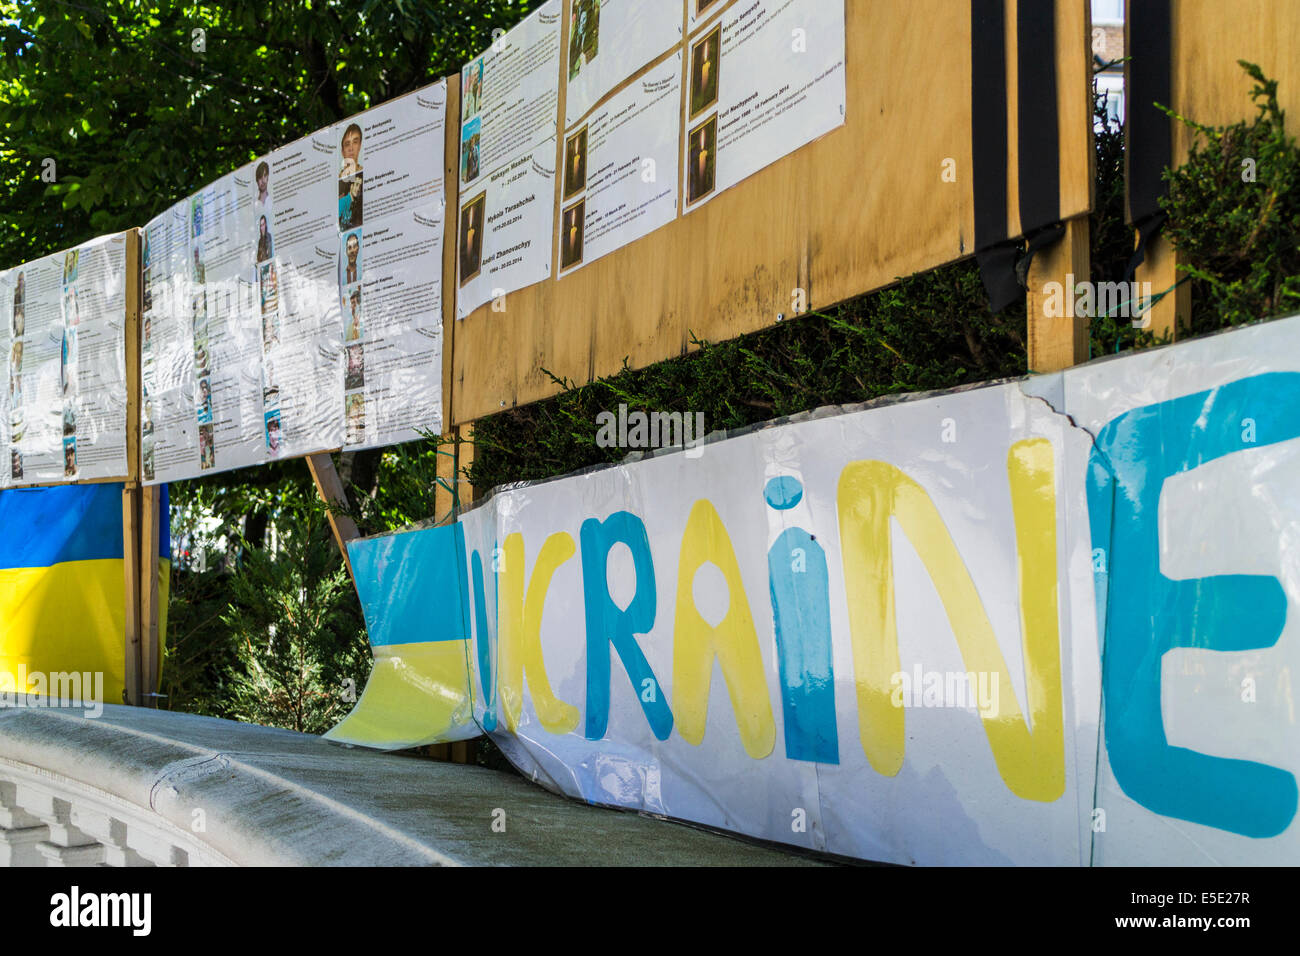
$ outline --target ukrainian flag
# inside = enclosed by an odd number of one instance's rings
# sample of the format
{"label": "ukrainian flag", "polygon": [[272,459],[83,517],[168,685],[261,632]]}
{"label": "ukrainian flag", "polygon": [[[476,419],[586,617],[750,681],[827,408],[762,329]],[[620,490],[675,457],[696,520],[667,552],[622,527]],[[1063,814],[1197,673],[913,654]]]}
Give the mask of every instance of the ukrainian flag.
{"label": "ukrainian flag", "polygon": [[470,680],[470,637],[465,598],[463,530],[459,523],[348,542],[348,552],[372,647],[374,665],[366,686],[352,713],[324,735],[327,740],[385,750],[402,749],[434,743],[466,740],[482,735],[474,717]]}
{"label": "ukrainian flag", "polygon": [[[103,672],[104,702],[121,702],[125,687],[126,588],[123,537],[123,485],[112,483],[35,489],[12,489],[0,492],[0,683],[8,684],[6,673],[16,682],[19,674],[70,672]],[[164,641],[170,569],[170,537],[166,488],[161,492],[159,556],[159,653]]]}

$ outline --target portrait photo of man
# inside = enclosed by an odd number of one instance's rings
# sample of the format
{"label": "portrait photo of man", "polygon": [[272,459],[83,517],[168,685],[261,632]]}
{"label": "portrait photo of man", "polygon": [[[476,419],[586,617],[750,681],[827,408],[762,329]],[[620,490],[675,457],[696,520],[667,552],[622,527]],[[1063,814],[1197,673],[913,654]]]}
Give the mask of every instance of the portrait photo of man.
{"label": "portrait photo of man", "polygon": [[340,230],[347,230],[362,226],[363,175],[359,173],[351,178],[339,180],[339,199],[338,203],[339,225]]}
{"label": "portrait photo of man", "polygon": [[459,250],[461,285],[479,274],[481,267],[483,225],[486,195],[484,192],[472,200],[461,210]]}
{"label": "portrait photo of man", "polygon": [[362,168],[360,157],[362,141],[362,129],[357,123],[351,123],[346,128],[340,141],[341,163],[339,178],[349,178],[361,172]]}
{"label": "portrait photo of man", "polygon": [[360,288],[356,288],[351,291],[348,299],[349,315],[346,321],[345,341],[358,341],[362,335],[362,325],[361,306],[362,294]]}
{"label": "portrait photo of man", "polygon": [[572,0],[571,35],[569,49],[569,82],[575,80],[584,68],[594,60],[598,52],[600,0]]}
{"label": "portrait photo of man", "polygon": [[483,75],[483,60],[481,57],[467,67],[462,82],[461,114],[462,123],[478,115],[481,103],[481,99]]}
{"label": "portrait photo of man", "polygon": [[357,230],[346,234],[343,239],[343,284],[350,285],[359,281],[361,274],[361,232]]}
{"label": "portrait photo of man", "polygon": [[588,128],[585,126],[566,140],[564,174],[564,198],[567,200],[585,188],[586,184],[587,152],[587,138]]}
{"label": "portrait photo of man", "polygon": [[261,161],[256,168],[255,173],[255,179],[257,190],[257,204],[265,206],[269,199],[269,164],[265,161]]}

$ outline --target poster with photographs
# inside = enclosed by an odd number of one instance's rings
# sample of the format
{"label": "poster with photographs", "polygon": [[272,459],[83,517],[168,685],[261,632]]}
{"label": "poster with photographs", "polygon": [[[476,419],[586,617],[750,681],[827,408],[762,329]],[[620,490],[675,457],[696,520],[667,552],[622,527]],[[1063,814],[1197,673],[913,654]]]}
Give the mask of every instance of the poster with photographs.
{"label": "poster with photographs", "polygon": [[5,485],[41,484],[125,477],[127,473],[126,438],[127,399],[125,333],[126,235],[116,233],[7,271],[0,280],[0,320],[5,342],[7,388],[3,395],[6,446],[4,455]]}
{"label": "poster with photographs", "polygon": [[192,257],[195,206],[187,199],[170,207],[144,227],[142,241],[143,287],[141,327],[142,386],[141,425],[142,479],[149,482],[188,477],[198,473],[197,429],[194,402],[195,393],[193,319],[195,304]]}
{"label": "poster with photographs", "polygon": [[651,69],[599,106],[586,121],[567,133],[561,174],[563,203],[558,240],[562,275],[613,251],[674,220],[678,210],[678,171],[682,62],[680,54]]}
{"label": "poster with photographs", "polygon": [[565,46],[566,103],[565,127],[571,127],[580,121],[597,103],[629,78],[680,43],[682,35],[682,0],[566,0],[570,6],[569,34]]}
{"label": "poster with photographs", "polygon": [[721,16],[690,36],[688,53],[687,130],[684,146],[684,207],[687,212],[774,162],[844,124],[846,92],[845,65],[845,25],[843,0],[758,0],[724,7]]}
{"label": "poster with photographs", "polygon": [[441,428],[441,254],[445,211],[443,162],[446,92],[445,81],[381,105],[284,147],[219,180],[149,224],[143,351],[142,455],[146,482],[167,481],[355,444],[380,445],[418,437],[418,430]]}
{"label": "poster with photographs", "polygon": [[549,1],[462,69],[458,230],[458,317],[463,318],[485,303],[552,276],[551,234],[555,224],[553,199],[561,50],[561,0]]}

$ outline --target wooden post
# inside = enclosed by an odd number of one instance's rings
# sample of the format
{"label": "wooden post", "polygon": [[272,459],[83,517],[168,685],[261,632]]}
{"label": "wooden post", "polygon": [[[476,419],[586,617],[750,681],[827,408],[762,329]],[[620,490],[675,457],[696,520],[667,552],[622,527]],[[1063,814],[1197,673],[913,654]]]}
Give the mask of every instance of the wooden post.
{"label": "wooden post", "polygon": [[125,486],[122,493],[123,511],[123,535],[125,619],[124,668],[125,703],[138,706],[143,701],[141,604],[140,600],[141,586],[139,539],[140,487]]}
{"label": "wooden post", "polygon": [[123,541],[125,614],[124,665],[126,703],[138,706],[143,703],[146,683],[143,646],[147,638],[141,617],[143,576],[141,565],[140,536],[141,532],[140,439],[141,354],[140,315],[143,280],[139,229],[126,231],[125,260],[125,304],[124,327],[127,384],[126,440],[127,450],[127,478],[123,490]]}
{"label": "wooden post", "polygon": [[[1085,215],[1065,221],[1065,233],[1060,241],[1039,251],[1031,265],[1028,275],[1028,362],[1030,371],[1038,373],[1058,371],[1086,361],[1089,349],[1089,318],[1074,314],[1074,284],[1090,281],[1089,221]],[[1059,283],[1062,295],[1048,294],[1048,283]],[[1063,305],[1061,315],[1049,315],[1049,305]]]}
{"label": "wooden post", "polygon": [[1134,277],[1141,292],[1139,299],[1146,303],[1148,287],[1151,298],[1167,292],[1153,307],[1138,320],[1142,326],[1160,338],[1167,337],[1175,341],[1180,335],[1179,326],[1190,321],[1191,303],[1191,291],[1188,283],[1179,284],[1183,277],[1178,271],[1178,255],[1164,235],[1158,235],[1147,248],[1144,260],[1137,269]]}
{"label": "wooden post", "polygon": [[141,677],[143,706],[157,708],[159,699],[162,650],[159,631],[159,547],[161,495],[160,488],[156,485],[142,488],[140,492],[140,541],[139,545],[140,577]]}
{"label": "wooden post", "polygon": [[359,530],[352,518],[334,509],[349,507],[343,486],[329,453],[319,453],[307,457],[306,461],[319,494],[330,508],[329,521],[337,544],[342,554],[350,576],[352,576],[352,568],[346,545],[350,541],[360,537]]}

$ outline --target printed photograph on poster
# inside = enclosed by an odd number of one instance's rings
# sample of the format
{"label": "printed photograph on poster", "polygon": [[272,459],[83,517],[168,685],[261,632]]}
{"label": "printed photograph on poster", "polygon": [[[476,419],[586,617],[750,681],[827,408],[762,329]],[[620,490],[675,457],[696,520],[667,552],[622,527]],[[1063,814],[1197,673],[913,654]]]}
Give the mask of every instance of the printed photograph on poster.
{"label": "printed photograph on poster", "polygon": [[718,99],[718,88],[721,29],[720,24],[693,45],[691,56],[691,76],[690,115],[692,119],[706,109],[716,104]]}
{"label": "printed photograph on poster", "polygon": [[461,286],[477,276],[481,270],[484,214],[487,193],[481,193],[463,207],[460,218],[460,229],[459,250]]}
{"label": "printed photograph on poster", "polygon": [[476,117],[465,125],[462,131],[461,156],[461,181],[467,185],[472,183],[480,176],[480,142],[481,120]]}
{"label": "printed photograph on poster", "polygon": [[363,345],[351,345],[346,348],[346,369],[344,383],[344,391],[362,388],[365,384]]}
{"label": "printed photograph on poster", "polygon": [[469,64],[462,72],[461,118],[463,123],[477,116],[479,112],[481,99],[484,67],[482,56]]}
{"label": "printed photograph on poster", "polygon": [[77,477],[77,450],[76,439],[75,435],[64,439],[63,444],[64,462],[63,477],[74,479]]}
{"label": "printed photograph on poster", "polygon": [[687,173],[688,185],[688,203],[694,203],[710,195],[715,188],[717,125],[717,117],[713,116],[689,133],[689,152]]}
{"label": "printed photograph on poster", "polygon": [[362,306],[362,291],[359,285],[350,289],[347,293],[344,313],[346,317],[345,341],[352,342],[362,339],[363,331]]}
{"label": "printed photograph on poster", "polygon": [[79,263],[79,250],[74,249],[65,253],[65,260],[63,276],[63,283],[65,286],[76,281],[78,277]]}
{"label": "printed photograph on poster", "polygon": [[583,262],[583,236],[585,225],[585,199],[566,209],[563,214],[561,234],[561,268],[566,269]]}
{"label": "printed photograph on poster", "polygon": [[600,0],[574,0],[572,7],[568,63],[568,77],[570,81],[575,80],[583,70],[595,60],[599,49],[599,36]]}
{"label": "printed photograph on poster", "polygon": [[339,183],[339,194],[338,215],[340,232],[356,228],[363,224],[362,212],[363,204],[363,176],[360,172],[349,178],[340,178]]}
{"label": "printed photograph on poster", "polygon": [[264,160],[258,163],[255,172],[256,195],[255,202],[260,207],[265,207],[269,205],[270,201],[269,183],[270,177],[270,164]]}
{"label": "printed photograph on poster", "polygon": [[271,260],[273,256],[273,245],[269,225],[268,216],[264,214],[259,217],[258,226],[259,234],[256,255],[256,262],[261,263]]}
{"label": "printed photograph on poster", "polygon": [[200,461],[200,470],[211,470],[215,464],[215,450],[213,430],[213,425],[209,423],[200,425],[198,429]]}
{"label": "printed photograph on poster", "polygon": [[566,140],[564,174],[564,197],[567,201],[586,187],[587,149],[587,140],[588,128],[584,126]]}
{"label": "printed photograph on poster", "polygon": [[345,442],[350,445],[362,443],[365,438],[365,396],[361,393],[351,393],[345,397],[346,433]]}
{"label": "printed photograph on poster", "polygon": [[280,410],[277,408],[266,411],[265,416],[265,428],[267,449],[270,457],[274,458],[279,456],[282,448],[281,419]]}
{"label": "printed photograph on poster", "polygon": [[212,403],[211,380],[209,376],[198,379],[197,418],[199,424],[212,424]]}
{"label": "printed photograph on poster", "polygon": [[362,231],[358,229],[341,235],[340,276],[340,285],[350,285],[360,281],[362,266]]}
{"label": "printed photograph on poster", "polygon": [[339,179],[349,179],[361,173],[363,169],[361,158],[362,140],[362,128],[354,121],[345,128],[340,141],[340,147],[341,161],[339,175]]}

